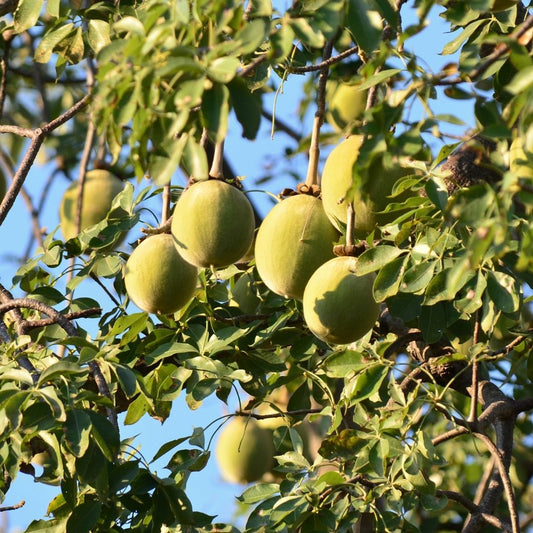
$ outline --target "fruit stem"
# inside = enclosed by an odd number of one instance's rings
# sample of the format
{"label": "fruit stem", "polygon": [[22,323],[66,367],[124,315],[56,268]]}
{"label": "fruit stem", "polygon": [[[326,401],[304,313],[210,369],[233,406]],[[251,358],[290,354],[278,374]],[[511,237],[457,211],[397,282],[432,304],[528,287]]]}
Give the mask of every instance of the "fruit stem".
{"label": "fruit stem", "polygon": [[162,211],[161,224],[164,225],[168,221],[170,210],[170,196],[171,198],[170,189],[170,182],[164,186],[163,191],[162,200],[163,204],[162,207]]}
{"label": "fruit stem", "polygon": [[332,39],[325,44],[323,58],[324,64],[320,71],[317,89],[317,108],[314,119],[309,150],[309,159],[305,184],[310,188],[319,184],[318,173],[318,165],[320,152],[319,145],[319,139],[320,129],[324,121],[325,109],[325,96],[326,86],[329,70],[329,65],[327,61],[332,54],[334,40]]}
{"label": "fruit stem", "polygon": [[209,176],[218,179],[223,179],[223,160],[224,144],[224,140],[223,140],[216,143],[214,149],[213,159],[211,167],[209,172]]}

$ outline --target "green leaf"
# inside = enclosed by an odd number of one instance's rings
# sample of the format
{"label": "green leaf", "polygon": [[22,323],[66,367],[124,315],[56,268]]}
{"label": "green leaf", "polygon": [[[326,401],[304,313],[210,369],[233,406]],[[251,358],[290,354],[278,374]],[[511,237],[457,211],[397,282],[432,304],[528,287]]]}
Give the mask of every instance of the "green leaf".
{"label": "green leaf", "polygon": [[74,25],[70,23],[68,24],[62,25],[46,33],[40,41],[36,48],[34,56],[35,61],[41,63],[45,63],[49,62],[54,51],[57,45],[65,39],[74,29]]}
{"label": "green leaf", "polygon": [[365,251],[358,259],[356,265],[356,274],[360,276],[379,270],[391,262],[406,251],[394,246],[386,245],[379,245],[381,246],[376,246]]}
{"label": "green leaf", "polygon": [[229,101],[229,91],[227,87],[217,83],[209,90],[205,91],[201,106],[202,123],[207,130],[209,138],[216,143],[221,141],[226,137],[228,125]]}
{"label": "green leaf", "polygon": [[227,84],[234,78],[236,73],[240,66],[240,61],[235,57],[220,57],[213,60],[208,66],[206,70],[206,74],[214,83]]}
{"label": "green leaf", "polygon": [[325,359],[323,366],[325,371],[329,377],[336,378],[343,378],[356,371],[367,366],[367,363],[362,361],[362,355],[359,353],[352,350],[344,350],[335,352],[334,352]]}
{"label": "green leaf", "polygon": [[363,82],[358,86],[360,90],[364,90],[371,87],[375,86],[393,77],[402,71],[401,69],[387,69],[379,72],[370,76],[367,80]]}
{"label": "green leaf", "polygon": [[418,293],[426,288],[433,278],[437,263],[434,259],[430,261],[425,261],[414,265],[406,270],[400,286],[402,292],[409,293]]}
{"label": "green leaf", "polygon": [[383,301],[389,297],[397,294],[403,277],[403,272],[408,259],[408,255],[398,257],[383,267],[378,274],[374,282],[374,296],[377,302]]}
{"label": "green leaf", "polygon": [[528,66],[530,67],[523,68],[516,74],[508,85],[506,85],[505,90],[513,94],[517,95],[523,92],[530,90],[533,86],[533,66]]}
{"label": "green leaf", "polygon": [[14,33],[17,34],[21,33],[34,26],[38,20],[43,4],[43,0],[19,0],[17,7],[14,13]]}
{"label": "green leaf", "polygon": [[86,501],[75,508],[68,519],[66,529],[66,533],[90,533],[92,529],[97,523],[101,513],[102,503],[98,501]]}
{"label": "green leaf", "polygon": [[294,32],[295,36],[303,42],[303,43],[311,48],[322,48],[325,43],[325,38],[323,34],[316,31],[313,28],[305,18],[290,18],[289,23],[291,28]]}
{"label": "green leaf", "polygon": [[65,360],[63,360],[53,364],[42,372],[38,382],[38,386],[41,386],[47,382],[52,381],[58,378],[65,378],[70,375],[83,375],[88,373],[87,368],[82,368],[78,363]]}
{"label": "green leaf", "polygon": [[65,425],[65,442],[68,448],[74,456],[79,457],[83,456],[89,446],[89,441],[91,426],[91,419],[87,413],[78,409],[72,409],[67,414],[67,419]]}
{"label": "green leaf", "polygon": [[46,10],[47,14],[54,18],[58,18],[60,14],[60,0],[47,0],[46,5]]}
{"label": "green leaf", "polygon": [[204,148],[197,143],[194,137],[190,136],[186,144],[183,152],[182,161],[183,166],[190,178],[194,178],[196,180],[200,180],[207,179],[208,175],[208,164],[207,155]]}
{"label": "green leaf", "polygon": [[28,533],[64,533],[66,529],[65,530],[68,517],[65,517],[60,519],[44,520],[32,521],[25,531]]}
{"label": "green leaf", "polygon": [[89,45],[96,55],[102,48],[110,43],[110,28],[109,23],[103,20],[95,19],[91,19],[88,23],[88,28],[87,37]]}
{"label": "green leaf", "polygon": [[515,278],[508,274],[498,271],[487,271],[487,289],[490,297],[496,308],[505,313],[512,313],[518,310],[519,308],[521,298],[520,295],[520,288]]}
{"label": "green leaf", "polygon": [[270,497],[279,492],[279,485],[275,483],[259,483],[247,489],[237,499],[241,502],[248,505],[254,504],[263,501]]}
{"label": "green leaf", "polygon": [[352,386],[345,389],[350,399],[358,402],[370,397],[379,391],[380,386],[388,374],[388,367],[380,364],[375,364],[358,373],[352,382]]}
{"label": "green leaf", "polygon": [[255,139],[260,125],[262,114],[262,109],[260,91],[254,93],[250,91],[244,80],[240,78],[234,78],[228,86],[230,93],[230,99],[232,107],[238,120],[242,127],[242,137],[252,140]]}
{"label": "green leaf", "polygon": [[348,28],[357,44],[365,53],[370,54],[378,47],[382,34],[383,29],[380,14],[369,8],[367,0],[349,0],[347,19],[346,23]]}
{"label": "green leaf", "polygon": [[120,439],[117,430],[107,418],[98,413],[91,411],[88,412],[92,424],[91,431],[91,435],[94,441],[99,448],[106,459],[111,462],[115,460],[120,446]]}
{"label": "green leaf", "polygon": [[127,398],[132,398],[137,391],[137,381],[135,373],[128,367],[118,364],[113,367],[116,373],[121,387],[125,394]]}

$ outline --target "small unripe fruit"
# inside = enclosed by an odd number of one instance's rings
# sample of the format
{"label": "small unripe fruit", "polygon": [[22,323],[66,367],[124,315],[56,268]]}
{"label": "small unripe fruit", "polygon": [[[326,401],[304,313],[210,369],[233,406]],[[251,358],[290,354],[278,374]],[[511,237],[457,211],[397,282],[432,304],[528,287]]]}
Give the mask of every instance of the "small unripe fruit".
{"label": "small unripe fruit", "polygon": [[226,481],[244,484],[259,480],[264,474],[270,470],[273,464],[274,448],[272,434],[269,430],[263,428],[253,419],[246,419],[242,417],[236,417],[225,425],[220,434],[215,451],[217,460],[222,476]]}
{"label": "small unripe fruit", "polygon": [[187,262],[182,258],[174,245],[172,236],[168,234],[158,234],[149,237],[142,241],[132,253],[126,263],[124,270],[124,280],[127,293],[131,300],[142,310],[150,313],[165,314],[174,313],[185,305],[193,296],[197,283],[197,268]]}
{"label": "small unripe fruit", "polygon": [[379,316],[380,306],[374,299],[372,288],[375,277],[373,273],[360,276],[355,275],[356,257],[336,257],[319,267],[311,277],[305,289],[303,300],[303,308],[304,318],[309,328],[315,336],[331,344],[347,344],[358,340],[371,330]]}
{"label": "small unripe fruit", "polygon": [[326,93],[327,107],[326,116],[326,120],[337,132],[342,133],[351,132],[356,121],[361,119],[366,107],[367,91],[359,90],[359,86],[335,81],[328,81]]}
{"label": "small unripe fruit", "polygon": [[[81,214],[81,222],[80,231],[98,223],[105,219],[109,213],[114,198],[122,191],[124,186],[123,182],[109,171],[102,169],[95,169],[87,172],[85,178]],[[74,182],[68,187],[61,200],[59,214],[61,230],[65,241],[77,236],[76,225],[76,217],[78,197],[78,183]],[[118,210],[113,215],[120,216],[126,213],[122,210]]]}
{"label": "small unripe fruit", "polygon": [[334,256],[333,247],[339,236],[326,215],[319,199],[309,195],[299,194],[288,198],[280,202],[267,214],[258,231],[255,248],[256,267],[261,278],[270,290],[287,298],[301,299],[307,281],[316,268]]}
{"label": "small unripe fruit", "polygon": [[245,194],[232,185],[217,179],[210,179],[195,183],[183,192],[176,205],[173,216],[171,230],[175,243],[184,259],[197,267],[224,267],[239,261],[248,251],[252,243],[255,229],[255,219],[252,207]]}

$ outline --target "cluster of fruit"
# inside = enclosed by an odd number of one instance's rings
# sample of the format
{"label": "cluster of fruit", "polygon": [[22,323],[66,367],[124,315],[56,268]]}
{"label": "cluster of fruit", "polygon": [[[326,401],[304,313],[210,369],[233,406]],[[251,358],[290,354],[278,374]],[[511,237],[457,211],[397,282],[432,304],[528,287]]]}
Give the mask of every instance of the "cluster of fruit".
{"label": "cluster of fruit", "polygon": [[[198,268],[221,268],[237,262],[253,248],[257,273],[268,288],[282,297],[303,300],[304,317],[311,331],[318,337],[330,343],[345,344],[359,339],[372,328],[379,314],[379,307],[372,295],[373,274],[359,276],[355,274],[356,257],[335,257],[333,250],[346,226],[347,194],[353,184],[353,166],[357,158],[361,137],[353,135],[341,142],[328,157],[322,174],[322,199],[310,194],[298,194],[285,198],[270,211],[258,229],[254,247],[255,221],[253,209],[245,194],[235,186],[219,179],[209,179],[192,184],[181,195],[175,206],[170,233],[156,234],[144,239],[131,254],[124,267],[124,282],[129,298],[141,309],[149,313],[167,314],[176,312],[190,300],[196,290]],[[81,217],[81,230],[107,217],[114,197],[122,189],[123,183],[107,170],[93,170],[87,173]],[[365,236],[375,227],[376,212],[381,210],[397,176],[377,180],[371,187],[369,197],[362,198],[356,189],[352,195],[355,206],[355,236]],[[75,219],[77,191],[74,183],[66,192],[61,203],[60,213],[61,229],[66,240],[76,236]]]}

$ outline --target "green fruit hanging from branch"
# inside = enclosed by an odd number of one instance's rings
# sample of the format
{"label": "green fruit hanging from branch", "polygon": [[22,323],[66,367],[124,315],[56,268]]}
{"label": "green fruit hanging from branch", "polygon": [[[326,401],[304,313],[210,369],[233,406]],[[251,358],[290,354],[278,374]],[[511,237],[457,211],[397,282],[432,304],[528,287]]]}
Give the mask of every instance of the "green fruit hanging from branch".
{"label": "green fruit hanging from branch", "polygon": [[[104,220],[109,214],[114,198],[124,189],[124,183],[108,170],[100,169],[94,169],[86,173],[83,189],[80,232]],[[65,240],[71,239],[77,236],[76,217],[78,202],[78,183],[74,182],[68,187],[63,196],[60,205],[59,214],[61,231]],[[120,208],[110,214],[115,218],[123,216],[127,213]]]}
{"label": "green fruit hanging from branch", "polygon": [[267,429],[261,427],[256,420],[237,416],[227,423],[223,428],[218,439],[215,452],[217,460],[222,476],[226,481],[244,484],[259,480],[262,476],[272,468],[274,452],[272,433]]}
{"label": "green fruit hanging from branch", "polygon": [[307,283],[303,298],[303,306],[304,318],[309,328],[314,335],[330,344],[346,344],[356,341],[368,333],[373,327],[380,313],[380,307],[374,298],[372,289],[375,275],[372,273],[361,276],[356,275],[356,268],[357,258],[348,256],[343,256],[332,259],[317,269]]}
{"label": "green fruit hanging from branch", "polygon": [[150,313],[163,314],[174,313],[185,305],[193,296],[197,283],[197,268],[185,261],[180,255],[173,242],[171,234],[158,234],[149,237],[142,241],[132,253],[124,266],[124,280],[127,293],[131,300],[142,310]]}
{"label": "green fruit hanging from branch", "polygon": [[256,267],[261,278],[270,290],[287,298],[301,299],[307,281],[316,268],[334,256],[333,247],[339,235],[326,216],[320,199],[308,194],[298,194],[284,199],[267,214],[258,231],[255,248]]}
{"label": "green fruit hanging from branch", "polygon": [[376,225],[390,222],[396,214],[382,213],[390,201],[389,197],[397,180],[402,176],[412,173],[410,169],[402,167],[399,162],[394,162],[393,166],[385,165],[382,157],[378,157],[370,164],[368,181],[363,192],[360,174],[356,172],[362,137],[357,135],[352,135],[336,146],[329,155],[323,169],[321,182],[322,198],[324,209],[332,224],[341,232],[345,231],[347,220],[347,207],[349,199],[353,200],[354,214],[354,235],[358,238],[364,238],[375,229]]}
{"label": "green fruit hanging from branch", "polygon": [[183,258],[191,264],[201,268],[206,267],[218,268],[230,265],[240,260],[248,251],[252,243],[255,229],[255,221],[253,209],[245,194],[234,186],[220,179],[209,179],[195,183],[183,192],[175,207],[172,220],[171,230],[175,243]]}

